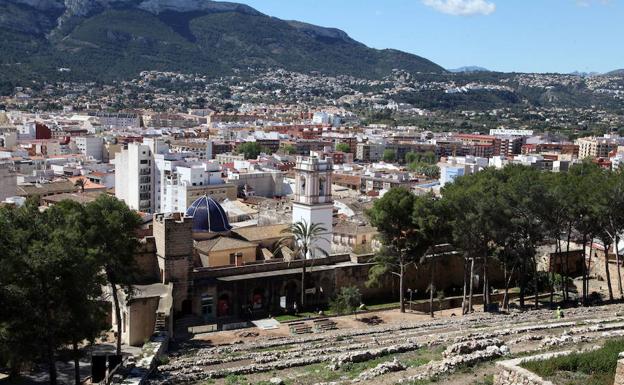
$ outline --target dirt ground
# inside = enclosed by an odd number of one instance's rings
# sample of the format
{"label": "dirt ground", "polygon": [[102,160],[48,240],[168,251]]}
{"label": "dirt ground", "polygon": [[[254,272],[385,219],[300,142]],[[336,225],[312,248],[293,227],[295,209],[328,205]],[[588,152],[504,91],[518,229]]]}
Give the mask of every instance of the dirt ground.
{"label": "dirt ground", "polygon": [[[178,377],[186,369],[194,385],[207,384],[228,385],[267,384],[273,377],[279,377],[288,385],[349,384],[356,379],[360,385],[394,385],[407,378],[424,375],[428,377],[416,384],[489,385],[497,369],[495,364],[496,358],[461,367],[450,373],[435,375],[426,372],[429,363],[436,364],[444,359],[443,351],[458,339],[465,341],[489,335],[500,335],[503,344],[507,344],[512,356],[565,348],[578,348],[586,344],[599,344],[604,342],[601,327],[609,323],[624,336],[624,304],[616,303],[590,308],[577,307],[565,310],[565,320],[559,320],[547,306],[548,296],[541,298],[540,310],[513,310],[508,313],[484,314],[481,306],[475,306],[475,314],[462,317],[460,308],[437,311],[433,320],[427,313],[413,312],[400,313],[398,309],[377,311],[331,318],[337,325],[337,330],[325,331],[325,335],[315,333],[293,336],[290,332],[288,323],[280,324],[279,328],[272,330],[262,330],[257,327],[199,335],[187,346],[182,344],[173,350],[170,358],[174,365],[160,369],[149,381],[153,385],[188,383]],[[332,357],[350,351],[360,351],[404,343],[405,341],[416,342],[422,345],[417,349],[371,357],[339,368],[329,369]],[[565,335],[569,329],[582,325],[595,325],[603,325],[590,332],[584,332],[583,337],[590,339],[565,342],[565,346],[542,345],[542,341]],[[396,359],[407,367],[403,371],[391,372],[369,379],[357,379],[360,374],[378,365]],[[606,294],[606,284],[601,281],[591,281],[590,290]],[[249,368],[276,363],[276,369],[258,369],[247,375]],[[210,371],[224,373],[205,381],[204,375]],[[325,358],[296,363],[298,359],[307,360],[320,354]],[[364,318],[374,318],[382,321],[375,324],[364,322]],[[503,334],[510,328],[518,328],[518,332]],[[571,288],[572,298],[576,298],[575,288]],[[533,304],[527,296],[527,307]],[[514,340],[524,335],[531,338]],[[580,283],[574,282],[575,286],[580,287]]]}
{"label": "dirt ground", "polygon": [[[255,327],[237,330],[215,332],[196,335],[193,339],[215,345],[219,345],[237,343],[242,343],[253,340],[259,337],[272,338],[291,336],[287,323],[282,323],[278,329],[264,330]],[[366,323],[362,322],[362,318],[375,316],[380,318],[384,323],[389,325],[417,321],[426,321],[431,320],[430,315],[419,312],[410,312],[402,313],[397,309],[370,312],[358,315],[357,318],[352,315],[334,317],[330,318],[337,323],[338,329],[342,329],[365,328],[369,327]],[[453,317],[461,315],[461,308],[454,308],[435,312],[435,319]],[[479,307],[475,307],[476,312],[480,311]]]}

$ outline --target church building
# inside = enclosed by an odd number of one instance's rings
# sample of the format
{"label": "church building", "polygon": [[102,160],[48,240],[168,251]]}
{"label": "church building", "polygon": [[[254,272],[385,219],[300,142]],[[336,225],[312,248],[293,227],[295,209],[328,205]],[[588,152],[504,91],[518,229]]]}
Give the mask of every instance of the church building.
{"label": "church building", "polygon": [[[298,157],[295,169],[296,185],[293,206],[292,222],[302,221],[321,225],[324,230],[316,246],[326,252],[321,255],[308,255],[315,260],[304,260],[294,253],[288,224],[233,228],[229,223],[227,214],[219,202],[207,195],[197,198],[184,213],[154,214],[153,235],[143,239],[136,258],[143,275],[134,295],[126,301],[122,314],[123,339],[125,343],[139,344],[159,326],[175,333],[190,326],[209,325],[214,329],[225,329],[239,327],[251,320],[303,309],[300,303],[301,291],[305,292],[306,308],[313,311],[325,308],[338,289],[344,286],[358,286],[365,298],[378,297],[390,294],[391,289],[367,288],[364,284],[368,274],[370,255],[331,254],[332,226],[331,161],[312,157]],[[301,287],[302,263],[306,263],[307,274],[305,287]],[[148,316],[137,316],[137,308],[156,313]]]}

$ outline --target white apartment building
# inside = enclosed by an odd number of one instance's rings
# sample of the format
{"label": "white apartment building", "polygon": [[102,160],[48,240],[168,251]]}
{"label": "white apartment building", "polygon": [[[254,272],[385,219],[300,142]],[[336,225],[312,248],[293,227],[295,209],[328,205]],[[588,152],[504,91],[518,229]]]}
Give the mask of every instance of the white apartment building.
{"label": "white apartment building", "polygon": [[171,144],[171,152],[188,153],[192,153],[196,157],[201,160],[208,160],[213,158],[213,151],[212,140],[206,140],[202,141],[176,141]]}
{"label": "white apartment building", "polygon": [[88,115],[99,118],[101,125],[105,127],[122,128],[139,128],[141,125],[141,115],[134,113],[118,113],[99,112],[95,113],[91,113]]}
{"label": "white apartment building", "polygon": [[221,177],[221,167],[215,162],[203,162],[190,164],[177,162],[170,162],[164,169],[164,174],[161,180],[160,212],[185,212],[190,205],[199,197],[203,195],[207,195],[218,201],[222,201],[226,199],[236,199],[237,187],[231,184],[226,184]]}
{"label": "white apartment building", "polygon": [[128,148],[123,150],[116,154],[114,161],[115,165],[115,194],[117,198],[121,199],[131,208],[135,210],[151,213],[155,213],[156,203],[155,162],[153,157],[157,154],[162,154],[167,152],[167,147],[162,141],[151,139],[144,139],[144,143],[132,143],[128,144]]}
{"label": "white apartment building", "polygon": [[237,171],[230,171],[227,176],[227,182],[234,185],[238,186],[238,188],[245,188],[249,190],[253,190],[254,195],[272,198],[279,197],[284,195],[284,175],[282,171],[271,169],[266,169],[256,165],[251,162],[244,160],[234,161],[234,169]]}
{"label": "white apartment building", "polygon": [[75,137],[74,140],[78,151],[84,155],[88,158],[92,158],[98,161],[102,161],[103,157],[103,144],[104,146],[103,138],[99,137],[91,137],[81,136],[79,137]]}
{"label": "white apartment building", "polygon": [[470,156],[460,157],[452,157],[446,157],[446,161],[442,161],[437,164],[440,170],[440,184],[442,188],[448,183],[453,182],[457,177],[476,173],[489,166],[488,158]]}
{"label": "white apartment building", "polygon": [[183,212],[198,197],[202,195],[211,195],[215,200],[236,199],[236,186],[226,183],[222,180],[220,166],[215,162],[202,161],[193,163],[189,162],[183,157],[187,154],[169,152],[168,146],[159,140],[144,139],[144,143],[130,143],[127,148],[118,153],[115,159],[115,193],[117,197],[123,200],[133,209],[150,213],[163,212]]}
{"label": "white apartment building", "polygon": [[490,129],[489,134],[489,135],[494,136],[532,136],[533,134],[533,130],[513,129],[502,128],[499,128],[495,129]]}
{"label": "white apartment building", "polygon": [[312,123],[315,124],[329,124],[330,122],[330,115],[326,112],[316,112],[313,114]]}

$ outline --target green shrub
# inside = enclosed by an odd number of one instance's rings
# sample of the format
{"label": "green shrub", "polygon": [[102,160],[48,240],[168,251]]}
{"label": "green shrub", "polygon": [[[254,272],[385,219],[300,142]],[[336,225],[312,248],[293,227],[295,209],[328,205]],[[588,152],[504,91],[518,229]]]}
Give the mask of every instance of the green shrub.
{"label": "green shrub", "polygon": [[607,341],[602,348],[588,352],[573,353],[567,356],[555,357],[541,361],[531,361],[522,363],[521,366],[543,377],[552,377],[557,376],[562,372],[582,373],[590,377],[578,381],[580,385],[611,385],[613,382],[619,353],[624,351],[624,340],[615,340]]}
{"label": "green shrub", "polygon": [[347,314],[356,312],[361,303],[361,294],[358,288],[354,286],[348,287],[342,287],[341,290],[334,300],[331,301],[330,306],[330,310],[338,314]]}

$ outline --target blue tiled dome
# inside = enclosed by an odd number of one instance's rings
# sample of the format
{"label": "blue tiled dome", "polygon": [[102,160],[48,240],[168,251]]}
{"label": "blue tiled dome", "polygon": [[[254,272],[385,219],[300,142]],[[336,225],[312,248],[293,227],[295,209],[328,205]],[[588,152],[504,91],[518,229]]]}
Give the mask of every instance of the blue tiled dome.
{"label": "blue tiled dome", "polygon": [[193,232],[224,232],[231,229],[226,213],[222,206],[212,198],[205,195],[195,200],[187,210],[185,215],[193,217]]}

